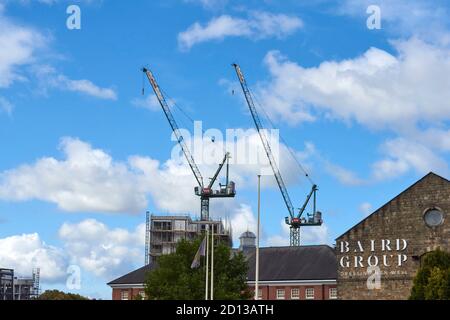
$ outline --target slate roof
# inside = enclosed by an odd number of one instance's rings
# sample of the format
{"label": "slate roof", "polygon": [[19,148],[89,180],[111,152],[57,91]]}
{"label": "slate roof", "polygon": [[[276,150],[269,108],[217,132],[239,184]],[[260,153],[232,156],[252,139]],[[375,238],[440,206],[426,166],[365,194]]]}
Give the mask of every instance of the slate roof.
{"label": "slate roof", "polygon": [[147,265],[131,272],[112,281],[106,284],[109,285],[118,285],[123,284],[140,285],[144,283],[146,276],[147,272],[148,272],[155,268],[155,266],[153,265]]}
{"label": "slate roof", "polygon": [[[335,254],[334,249],[326,245],[316,245],[312,246],[286,247],[272,247],[260,248],[260,260],[259,281],[265,281],[302,280],[333,280],[337,279],[337,260]],[[249,264],[248,281],[255,281],[255,254],[256,250],[252,250],[246,252]]]}
{"label": "slate roof", "polygon": [[[333,280],[337,279],[337,260],[333,248],[326,245],[316,245],[314,246],[284,247],[272,247],[260,248],[260,281],[306,280]],[[140,285],[144,283],[147,272],[156,267],[153,265],[148,265],[127,274],[108,283],[111,286],[123,284]],[[244,251],[249,263],[248,281],[254,281],[255,277],[255,248]]]}

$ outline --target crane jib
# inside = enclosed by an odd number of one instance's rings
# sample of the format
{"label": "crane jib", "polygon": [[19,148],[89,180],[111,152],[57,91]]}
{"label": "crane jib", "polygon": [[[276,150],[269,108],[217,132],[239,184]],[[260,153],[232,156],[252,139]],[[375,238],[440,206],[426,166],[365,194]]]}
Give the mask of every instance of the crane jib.
{"label": "crane jib", "polygon": [[[247,102],[249,108],[256,127],[275,177],[285,203],[290,215],[290,218],[286,218],[286,223],[290,225],[290,240],[291,246],[296,246],[300,245],[300,226],[318,226],[322,224],[322,214],[316,210],[316,192],[318,189],[316,185],[310,180],[313,185],[311,190],[306,200],[300,209],[298,215],[295,215],[295,211],[291,201],[286,187],[278,168],[268,141],[263,131],[264,128],[261,122],[250,91],[239,65],[233,64],[238,77]],[[311,199],[313,199],[313,215],[308,215],[308,219],[302,218],[302,215]],[[306,177],[310,176],[305,171]]]}
{"label": "crane jib", "polygon": [[157,96],[158,100],[171,127],[173,132],[177,138],[177,140],[181,147],[187,161],[192,171],[197,182],[202,189],[203,187],[203,178],[194,160],[192,155],[189,150],[183,138],[179,133],[179,128],[171,112],[166,100],[162,94],[156,81],[156,80],[150,70],[144,68],[143,70],[146,74],[156,96]]}
{"label": "crane jib", "polygon": [[277,166],[271,150],[270,145],[266,138],[262,132],[264,128],[261,122],[248,87],[244,77],[238,65],[234,64],[235,69],[239,79],[242,88],[253,119],[261,140],[270,164],[274,173],[278,186],[280,190],[291,219],[295,218],[295,211],[287,191],[287,189]]}
{"label": "crane jib", "polygon": [[[195,195],[200,196],[201,204],[200,211],[201,217],[201,221],[209,221],[209,198],[228,198],[235,197],[236,191],[235,184],[233,181],[229,181],[229,165],[228,160],[230,157],[228,151],[225,155],[223,160],[215,174],[207,187],[204,187],[203,178],[185,141],[174,118],[167,102],[158,85],[156,80],[150,70],[143,68],[142,70],[146,75],[160,104],[176,138],[177,141],[181,148],[198,184],[194,189]],[[226,172],[226,184],[224,185],[220,184],[220,189],[214,191],[212,187],[226,162],[227,163]]]}

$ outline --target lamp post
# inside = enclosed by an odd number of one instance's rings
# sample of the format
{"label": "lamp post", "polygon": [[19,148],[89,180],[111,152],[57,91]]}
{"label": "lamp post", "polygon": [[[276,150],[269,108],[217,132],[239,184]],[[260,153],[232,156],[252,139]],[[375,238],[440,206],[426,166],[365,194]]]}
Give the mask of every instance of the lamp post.
{"label": "lamp post", "polygon": [[260,229],[260,187],[261,175],[258,175],[258,211],[257,216],[258,214],[257,221],[257,225],[256,246],[256,257],[255,276],[255,300],[259,300],[259,249]]}
{"label": "lamp post", "polygon": [[208,288],[209,280],[208,282],[209,277],[208,276],[209,258],[209,224],[206,224],[206,261],[205,265],[206,273],[205,278],[206,276],[205,283],[205,300],[208,300]]}
{"label": "lamp post", "polygon": [[214,224],[211,224],[211,265],[211,272],[210,276],[211,278],[210,282],[211,286],[210,293],[210,300],[213,300],[214,296],[213,291],[214,293]]}

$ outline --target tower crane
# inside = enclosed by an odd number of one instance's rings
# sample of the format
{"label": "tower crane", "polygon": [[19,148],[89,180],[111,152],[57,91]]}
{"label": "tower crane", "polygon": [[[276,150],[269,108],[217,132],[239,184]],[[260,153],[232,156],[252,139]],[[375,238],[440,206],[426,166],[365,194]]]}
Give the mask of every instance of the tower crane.
{"label": "tower crane", "polygon": [[[313,183],[311,190],[307,196],[303,205],[299,210],[297,214],[296,212],[290,198],[286,187],[273,155],[269,142],[263,131],[264,129],[254,103],[252,95],[243,74],[239,65],[233,64],[240,83],[257,130],[263,145],[266,154],[273,171],[275,178],[289,213],[289,216],[285,218],[285,222],[290,226],[290,246],[300,246],[300,227],[307,226],[320,226],[322,223],[322,213],[316,210],[316,193],[318,189],[317,185]],[[307,214],[307,218],[302,217],[311,199],[313,199],[313,214]]]}
{"label": "tower crane", "polygon": [[[146,68],[141,69],[147,77],[160,104],[169,123],[178,143],[180,146],[198,184],[194,189],[195,194],[200,197],[201,202],[201,206],[200,210],[201,214],[201,221],[209,221],[209,198],[226,198],[235,197],[236,191],[234,182],[229,180],[229,162],[230,154],[227,152],[214,175],[210,180],[209,184],[205,186],[204,184],[203,177],[184,139],[167,102],[152,72]],[[225,185],[219,184],[219,189],[213,190],[213,186],[225,164],[226,162],[226,181]]]}

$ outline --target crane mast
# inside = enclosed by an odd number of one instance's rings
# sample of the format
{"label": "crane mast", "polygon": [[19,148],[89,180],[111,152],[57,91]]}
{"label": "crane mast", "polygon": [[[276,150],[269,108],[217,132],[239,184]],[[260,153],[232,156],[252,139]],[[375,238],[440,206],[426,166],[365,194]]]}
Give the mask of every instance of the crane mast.
{"label": "crane mast", "polygon": [[[209,221],[209,202],[210,198],[230,197],[234,197],[236,193],[235,188],[235,184],[233,181],[229,181],[228,161],[231,155],[227,152],[209,184],[205,187],[202,175],[189,149],[186,144],[173,115],[165,98],[161,91],[159,86],[152,72],[146,68],[141,69],[146,75],[161,106],[167,119],[191,169],[198,184],[194,189],[196,195],[200,196],[201,204],[200,211],[201,217],[201,221]],[[226,185],[220,185],[220,190],[213,190],[212,187],[226,162],[227,163],[226,180]]]}
{"label": "crane mast", "polygon": [[[285,218],[285,222],[290,226],[290,246],[300,246],[300,226],[317,226],[322,224],[321,213],[316,211],[316,191],[318,190],[317,185],[313,184],[312,188],[298,214],[296,215],[286,187],[276,163],[269,143],[263,131],[264,128],[261,122],[256,108],[250,91],[244,76],[239,65],[233,64],[249,108],[256,127],[272,169],[279,188],[290,216]],[[308,220],[301,218],[311,198],[313,198],[313,214],[308,216]]]}

